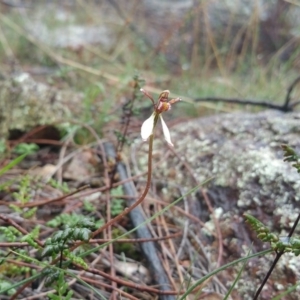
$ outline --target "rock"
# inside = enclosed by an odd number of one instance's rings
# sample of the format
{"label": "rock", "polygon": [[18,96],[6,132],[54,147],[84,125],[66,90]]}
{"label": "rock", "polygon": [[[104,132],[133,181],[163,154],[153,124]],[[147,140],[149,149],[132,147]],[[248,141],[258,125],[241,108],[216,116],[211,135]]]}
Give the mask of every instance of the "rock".
{"label": "rock", "polygon": [[[281,149],[281,144],[288,144],[300,152],[300,113],[285,114],[273,111],[268,111],[257,114],[242,113],[222,115],[192,121],[172,129],[173,140],[178,140],[176,150],[184,154],[185,159],[192,167],[198,182],[203,182],[208,178],[215,177],[210,187],[219,188],[223,196],[231,190],[229,201],[240,208],[257,210],[258,206],[268,214],[276,213],[275,208],[282,209],[291,216],[295,211],[290,208],[291,203],[300,205],[300,176],[291,165],[283,161],[283,153]],[[178,178],[183,184],[187,178],[183,176],[182,172],[178,172]],[[223,200],[215,193],[216,201]]]}
{"label": "rock", "polygon": [[[229,201],[223,209],[227,211],[234,206],[244,210],[261,208],[266,214],[278,213],[275,209],[284,209],[290,216],[296,212],[291,206],[300,206],[300,176],[291,165],[283,161],[283,153],[281,149],[281,144],[288,144],[300,152],[300,113],[291,113],[285,114],[275,111],[268,111],[256,114],[244,113],[226,114],[194,120],[170,128],[176,152],[180,155],[181,161],[175,157],[159,165],[155,171],[154,176],[166,177],[172,171],[174,183],[192,188],[196,183],[187,173],[182,164],[182,159],[192,167],[194,177],[198,183],[203,182],[210,178],[214,177],[209,186],[212,191],[215,202],[222,206]],[[164,143],[160,148],[165,149]]]}
{"label": "rock", "polygon": [[79,116],[81,112],[82,95],[69,91],[59,90],[55,87],[51,87],[43,83],[35,82],[29,74],[25,73],[21,73],[11,77],[0,80],[0,137],[8,137],[10,131],[15,130],[25,131],[33,128],[39,125],[43,125],[67,121],[75,116]]}
{"label": "rock", "polygon": [[[164,159],[167,146],[163,140],[155,139],[154,146],[154,159],[153,182],[160,182],[158,188],[165,190],[166,196],[171,202],[180,196],[177,186],[183,188],[188,191],[200,183],[210,179],[209,183],[205,185],[208,197],[215,211],[223,211],[219,219],[224,249],[223,255],[224,263],[246,255],[248,249],[253,247],[255,251],[260,251],[269,247],[269,243],[261,243],[245,222],[242,214],[246,212],[252,214],[266,225],[275,233],[286,237],[300,211],[300,176],[290,163],[283,161],[283,152],[280,144],[288,144],[300,154],[300,112],[286,113],[271,110],[254,114],[242,112],[238,113],[218,115],[194,120],[174,126],[170,129],[174,146],[177,156],[169,155]],[[238,294],[244,299],[250,299],[269,267],[275,255],[269,255],[251,261],[239,282]],[[295,280],[300,278],[300,261],[291,254],[285,254],[281,259],[273,275],[273,281],[268,281],[267,290],[271,299],[275,294],[273,283],[279,282],[287,287],[292,285]],[[211,214],[208,210],[201,192],[200,191],[189,196],[189,212],[211,226]],[[211,256],[212,262],[218,260],[214,256],[216,244],[212,235],[207,242],[207,233],[197,228],[190,226],[204,243],[208,252]],[[143,166],[140,171],[146,170],[145,165],[146,152],[140,161]],[[227,279],[232,282],[235,278],[231,273]],[[296,229],[294,237],[299,237],[300,230]],[[288,299],[298,299],[296,293]],[[188,163],[192,174],[186,167]],[[141,148],[147,150],[147,144]],[[156,134],[158,138],[159,127]]]}
{"label": "rock", "polygon": [[[238,0],[217,0],[215,1],[207,1],[207,3],[201,5],[201,8],[206,11],[210,23],[213,28],[217,28],[234,20],[235,25],[244,25],[246,20],[250,20],[251,16],[255,15],[259,21],[266,21],[273,13],[277,6],[282,5],[281,0],[262,0],[258,1]],[[167,0],[157,0],[151,1],[143,0],[143,4],[148,12],[160,17],[168,15],[173,16],[184,17],[187,12],[195,7],[195,3],[191,0],[177,0],[173,1]],[[299,14],[300,8],[292,4],[287,8],[288,19],[293,26],[297,27],[299,24],[299,18],[297,17]],[[288,4],[284,4],[286,8]]]}
{"label": "rock", "polygon": [[78,49],[86,45],[91,45],[100,44],[105,50],[109,50],[115,41],[113,32],[104,26],[94,26],[72,25],[63,25],[56,29],[51,28],[39,22],[27,24],[27,30],[35,36],[38,40],[44,44],[54,47],[61,48],[69,48]]}

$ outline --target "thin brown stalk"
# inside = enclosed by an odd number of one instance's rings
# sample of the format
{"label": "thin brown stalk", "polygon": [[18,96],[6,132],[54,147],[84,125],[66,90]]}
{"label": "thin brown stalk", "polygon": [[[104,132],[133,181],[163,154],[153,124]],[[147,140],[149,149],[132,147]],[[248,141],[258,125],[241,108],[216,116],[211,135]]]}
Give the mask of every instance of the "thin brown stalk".
{"label": "thin brown stalk", "polygon": [[[167,255],[166,250],[170,251],[169,250],[167,246],[166,248],[166,244],[165,241],[160,242],[162,250],[162,256],[163,254],[164,258],[162,261],[162,263],[166,272],[168,276],[169,280],[175,290],[176,284],[174,280],[174,279],[170,273],[171,268],[172,269],[169,264],[169,260],[167,259]],[[168,228],[165,223],[164,220],[164,216],[162,215],[160,215],[157,220],[158,224],[157,229],[159,237],[160,236],[162,236],[162,232],[161,227],[159,223],[160,218],[162,223],[166,232],[168,232]],[[157,211],[161,211],[161,207],[158,203]],[[174,259],[174,255],[173,254],[172,260]],[[177,272],[181,273],[179,271]],[[182,274],[178,274],[180,275]]]}
{"label": "thin brown stalk", "polygon": [[[169,244],[170,251],[173,257],[172,257],[176,266],[176,267],[180,281],[183,285],[184,281],[184,279],[179,262],[179,259],[176,254],[176,251],[173,240],[169,240],[165,241]],[[169,233],[169,229],[166,222],[164,215],[161,215],[161,222],[164,228],[165,232]],[[158,203],[159,207],[159,210],[163,209],[162,208]]]}
{"label": "thin brown stalk", "polygon": [[[13,203],[14,205],[18,207],[23,208],[28,207],[26,208],[33,207],[42,206],[47,204],[51,204],[55,202],[57,202],[63,200],[68,197],[76,194],[89,187],[88,185],[85,185],[72,192],[65,195],[57,198],[44,200],[36,201],[25,203]],[[12,204],[4,201],[0,201],[0,204],[6,205],[8,206]]]}
{"label": "thin brown stalk", "polygon": [[[10,218],[6,216],[2,215],[0,215],[0,219],[1,219],[5,222],[9,224],[15,228],[24,235],[27,235],[28,233],[25,229]],[[40,247],[43,247],[44,243],[37,239],[35,237],[34,240]]]}
{"label": "thin brown stalk", "polygon": [[[128,282],[130,281],[123,280],[117,277],[111,277],[110,275],[103,271],[97,269],[91,268],[89,268],[85,270],[90,273],[99,275],[110,280],[113,280],[121,285],[127,286],[127,287],[135,289],[142,291],[149,292],[161,295],[178,295],[178,292],[176,291],[164,291],[154,288],[145,285],[141,285],[134,283]],[[73,264],[77,266],[77,267],[81,269],[82,267],[81,265],[77,265],[76,263]]]}
{"label": "thin brown stalk", "polygon": [[[110,265],[110,274],[113,278],[114,277],[116,276],[116,272],[113,261],[114,261],[114,246],[111,242],[108,246],[109,255]],[[108,189],[105,193],[106,199],[106,213],[107,221],[108,223],[111,219],[111,200],[109,192],[109,190]],[[115,289],[117,288],[116,282],[112,281],[111,282],[112,290],[110,298],[110,300],[116,300],[116,293]],[[112,236],[111,227],[110,225],[107,229],[106,235],[109,240],[112,240]],[[108,180],[110,179],[110,186],[112,182],[112,178],[109,178],[109,177],[105,179]]]}
{"label": "thin brown stalk", "polygon": [[139,199],[131,206],[127,208],[120,214],[95,231],[94,233],[93,231],[92,237],[94,237],[107,228],[113,224],[120,220],[131,211],[140,204],[141,204],[147,195],[150,187],[151,182],[152,168],[152,161],[153,141],[153,134],[152,134],[149,139],[149,143],[148,162],[148,169],[146,186],[144,191]]}
{"label": "thin brown stalk", "polygon": [[100,286],[106,288],[104,289],[109,289],[119,294],[120,295],[132,300],[139,300],[139,299],[127,293],[121,289],[112,286],[103,282],[99,281],[99,279],[93,279],[86,276],[84,276],[80,275],[80,278],[86,282],[87,282],[93,285],[94,286]]}

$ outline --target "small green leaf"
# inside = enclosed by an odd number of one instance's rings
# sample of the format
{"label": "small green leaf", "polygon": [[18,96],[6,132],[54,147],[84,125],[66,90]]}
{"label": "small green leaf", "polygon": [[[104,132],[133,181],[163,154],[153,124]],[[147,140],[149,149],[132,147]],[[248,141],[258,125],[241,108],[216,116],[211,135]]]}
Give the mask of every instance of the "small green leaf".
{"label": "small green leaf", "polygon": [[81,240],[84,241],[88,241],[90,238],[91,234],[91,230],[87,229],[88,228],[83,228],[81,234]]}
{"label": "small green leaf", "polygon": [[48,256],[53,255],[51,254],[55,251],[54,250],[52,245],[47,245],[43,250],[41,254],[42,257]]}
{"label": "small green leaf", "polygon": [[19,154],[28,154],[35,153],[39,148],[40,147],[36,144],[32,143],[20,143],[13,149],[14,153]]}
{"label": "small green leaf", "polygon": [[74,229],[72,228],[67,228],[62,231],[61,240],[65,241],[73,239],[73,233]]}
{"label": "small green leaf", "polygon": [[300,239],[296,238],[291,238],[290,241],[291,244],[294,249],[300,249]]}
{"label": "small green leaf", "polygon": [[65,231],[60,230],[58,231],[57,232],[53,234],[52,239],[52,244],[56,243],[62,240],[63,240],[64,232]]}
{"label": "small green leaf", "polygon": [[77,226],[80,227],[90,228],[94,228],[95,227],[95,223],[90,220],[91,219],[85,218],[84,219],[79,222],[78,222]]}
{"label": "small green leaf", "polygon": [[6,290],[8,295],[11,296],[16,293],[16,289],[14,288],[9,288],[13,285],[11,283],[5,280],[1,279],[0,280],[0,295],[2,290]]}
{"label": "small green leaf", "polygon": [[70,300],[73,294],[73,291],[69,290],[66,296],[65,295],[65,300]]}
{"label": "small green leaf", "polygon": [[38,244],[34,241],[33,237],[29,234],[27,235],[26,235],[21,238],[21,242],[26,242],[33,247],[37,249],[38,248],[39,248]]}
{"label": "small green leaf", "polygon": [[95,206],[88,201],[86,200],[84,200],[84,210],[88,212],[94,212],[96,210]]}
{"label": "small green leaf", "polygon": [[62,300],[61,297],[52,293],[47,294],[47,296],[52,300]]}
{"label": "small green leaf", "polygon": [[20,163],[28,154],[29,153],[25,153],[23,154],[12,161],[1,169],[0,170],[0,176],[7,172],[7,171],[11,169],[16,165]]}

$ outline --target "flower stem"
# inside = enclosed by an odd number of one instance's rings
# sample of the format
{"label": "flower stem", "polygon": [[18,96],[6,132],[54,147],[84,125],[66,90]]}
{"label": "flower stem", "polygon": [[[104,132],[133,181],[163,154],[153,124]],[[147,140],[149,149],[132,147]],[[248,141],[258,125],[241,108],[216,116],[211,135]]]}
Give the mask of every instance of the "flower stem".
{"label": "flower stem", "polygon": [[[126,215],[140,204],[142,203],[148,193],[150,186],[151,182],[152,170],[152,161],[153,143],[154,137],[153,132],[149,138],[148,161],[148,169],[146,186],[141,196],[140,197],[134,204],[127,208],[120,214],[93,232],[91,238],[93,238],[101,232],[113,224],[118,221]],[[158,115],[157,115],[154,120],[154,128],[156,124],[158,119]]]}

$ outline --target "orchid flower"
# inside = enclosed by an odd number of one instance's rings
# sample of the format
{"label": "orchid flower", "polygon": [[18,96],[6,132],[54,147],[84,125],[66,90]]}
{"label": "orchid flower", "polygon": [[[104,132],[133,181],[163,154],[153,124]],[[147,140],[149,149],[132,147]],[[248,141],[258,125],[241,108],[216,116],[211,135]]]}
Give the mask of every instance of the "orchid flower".
{"label": "orchid flower", "polygon": [[164,137],[170,146],[173,146],[171,139],[170,133],[168,128],[162,117],[162,113],[171,109],[171,105],[181,100],[180,98],[176,98],[174,99],[168,100],[168,98],[170,91],[168,90],[163,91],[159,96],[158,101],[156,104],[152,97],[149,93],[142,89],[141,88],[141,92],[143,92],[152,102],[154,107],[154,111],[150,117],[146,120],[144,122],[142,125],[141,130],[141,136],[144,141],[146,141],[153,133],[153,131],[159,118],[161,121]]}

